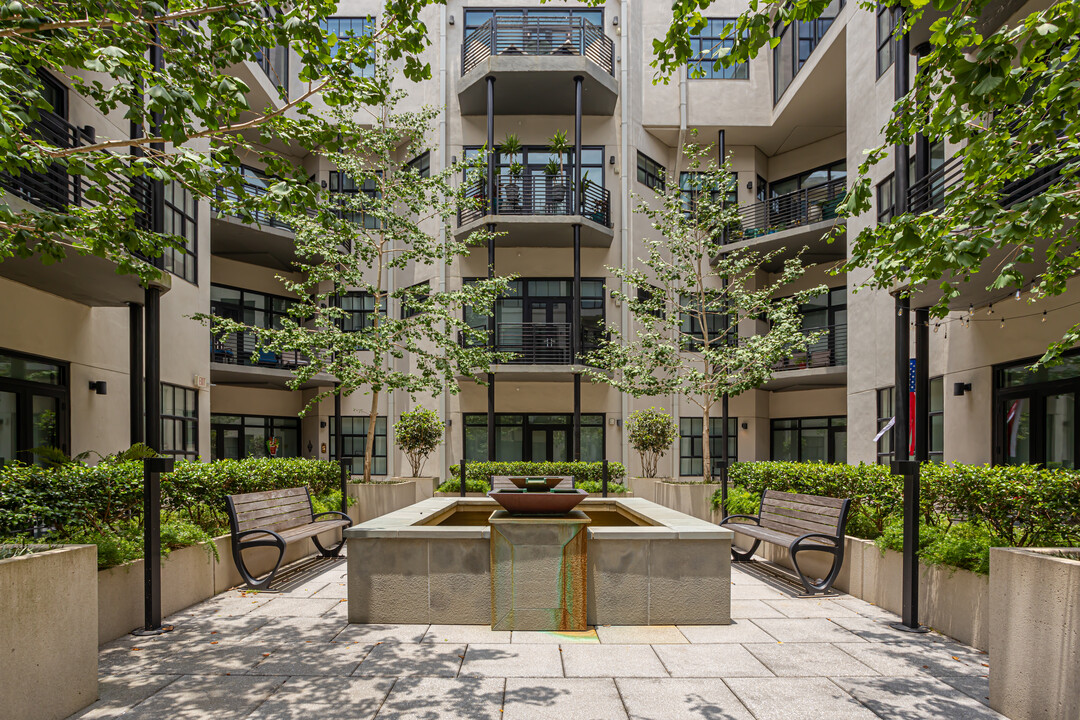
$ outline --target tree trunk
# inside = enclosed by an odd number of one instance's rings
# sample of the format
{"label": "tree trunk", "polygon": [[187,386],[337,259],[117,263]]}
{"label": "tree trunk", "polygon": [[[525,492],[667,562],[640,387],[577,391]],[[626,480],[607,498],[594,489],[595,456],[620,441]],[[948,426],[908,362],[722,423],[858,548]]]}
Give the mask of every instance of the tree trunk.
{"label": "tree trunk", "polygon": [[371,405],[369,415],[365,449],[363,482],[367,483],[371,483],[371,473],[375,435],[378,412],[378,399],[379,393],[373,389]]}
{"label": "tree trunk", "polygon": [[710,404],[703,405],[703,428],[702,432],[703,440],[703,481],[707,483],[712,481],[712,477],[710,435]]}

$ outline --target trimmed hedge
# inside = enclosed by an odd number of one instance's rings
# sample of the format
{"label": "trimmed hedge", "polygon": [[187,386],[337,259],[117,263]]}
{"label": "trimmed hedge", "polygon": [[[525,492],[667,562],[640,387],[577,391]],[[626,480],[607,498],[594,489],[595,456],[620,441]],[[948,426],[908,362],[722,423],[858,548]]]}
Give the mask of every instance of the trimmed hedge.
{"label": "trimmed hedge", "polygon": [[[1080,472],[1027,466],[1000,466],[924,463],[920,474],[921,556],[925,563],[949,565],[982,572],[987,570],[990,546],[1080,546]],[[852,499],[847,534],[864,539],[877,539],[880,548],[902,549],[902,478],[890,474],[886,466],[774,462],[734,463],[728,472],[733,486],[728,496],[728,514],[757,514],[762,492],[766,489]],[[713,495],[713,506],[720,508],[720,492]]]}
{"label": "trimmed hedge", "polygon": [[[471,492],[487,492],[491,489],[489,479],[492,475],[519,476],[574,476],[574,488],[581,488],[591,492],[599,492],[602,481],[603,462],[582,462],[466,462],[466,491]],[[621,493],[626,491],[621,482],[627,473],[622,463],[609,462],[609,492]],[[460,465],[452,465],[449,479],[437,488],[441,492],[458,492],[460,488]]]}

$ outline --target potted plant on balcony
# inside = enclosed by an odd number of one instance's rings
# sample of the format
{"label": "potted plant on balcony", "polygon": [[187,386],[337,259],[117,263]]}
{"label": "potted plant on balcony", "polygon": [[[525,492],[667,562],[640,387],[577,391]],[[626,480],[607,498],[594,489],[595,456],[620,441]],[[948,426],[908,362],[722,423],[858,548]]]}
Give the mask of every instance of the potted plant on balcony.
{"label": "potted plant on balcony", "polygon": [[550,153],[555,156],[546,164],[545,171],[549,179],[549,189],[548,198],[549,212],[554,213],[560,205],[564,206],[568,199],[567,186],[564,165],[564,159],[567,152],[571,147],[565,130],[557,130],[548,141]]}
{"label": "potted plant on balcony", "polygon": [[519,210],[521,205],[521,195],[520,178],[524,168],[519,160],[522,150],[521,144],[517,136],[512,133],[508,133],[500,146],[499,150],[502,157],[510,160],[509,171],[510,178],[503,190],[503,199],[509,211],[514,212]]}

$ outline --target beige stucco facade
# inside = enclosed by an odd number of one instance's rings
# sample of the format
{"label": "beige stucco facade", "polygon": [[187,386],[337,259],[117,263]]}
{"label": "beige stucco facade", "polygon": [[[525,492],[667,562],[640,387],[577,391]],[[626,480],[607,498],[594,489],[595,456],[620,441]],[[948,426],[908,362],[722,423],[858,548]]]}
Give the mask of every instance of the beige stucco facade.
{"label": "beige stucco facade", "polygon": [[[722,129],[741,204],[749,208],[765,188],[841,162],[853,176],[867,149],[878,145],[893,102],[893,66],[876,76],[875,15],[848,1],[783,93],[774,98],[774,54],[762,50],[741,79],[692,79],[678,72],[666,82],[655,82],[650,42],[666,30],[670,12],[664,3],[611,1],[602,4],[602,31],[612,42],[612,72],[582,57],[569,58],[586,72],[591,113],[582,116],[583,146],[601,148],[603,185],[610,193],[610,228],[589,226],[581,255],[581,277],[604,279],[604,321],[622,326],[629,311],[610,294],[618,286],[608,267],[640,266],[643,242],[657,232],[631,208],[651,191],[636,177],[639,152],[666,168],[669,183],[678,182],[678,146],[696,129],[700,141],[712,143]],[[162,380],[198,393],[197,455],[205,460],[222,454],[222,444],[212,428],[218,416],[290,419],[309,408],[299,425],[297,451],[306,456],[330,458],[332,399],[310,404],[328,382],[296,391],[288,389],[289,370],[233,362],[212,352],[209,330],[190,316],[210,312],[214,286],[287,297],[278,276],[287,275],[291,232],[276,226],[248,226],[216,216],[205,201],[197,209],[196,271],[192,282],[175,276],[162,302]],[[888,292],[863,288],[867,271],[839,272],[845,245],[875,219],[875,210],[847,221],[846,235],[829,248],[818,239],[831,225],[819,214],[746,242],[763,248],[813,246],[807,257],[817,263],[800,283],[846,290],[841,311],[828,316],[845,331],[845,351],[833,348],[819,367],[785,367],[765,387],[731,399],[739,461],[774,458],[777,421],[828,418],[847,420],[831,429],[838,462],[877,461],[878,390],[893,386],[895,310]],[[103,305],[67,298],[59,281],[10,279],[0,267],[0,349],[66,363],[68,450],[111,452],[129,445],[129,311],[121,302]],[[986,296],[968,327],[957,312],[930,335],[930,375],[943,377],[943,459],[977,463],[994,461],[995,366],[1034,358],[1074,320],[1075,287],[1064,298],[1034,304]],[[492,0],[481,5],[454,0],[422,11],[432,42],[424,57],[432,66],[432,80],[407,86],[406,109],[430,104],[444,109],[431,139],[433,171],[486,141],[486,118],[470,94],[482,69],[462,75],[462,49],[469,8],[541,8],[538,2]],[[496,273],[536,279],[571,278],[574,265],[571,222],[538,215],[505,222],[495,253]],[[380,414],[387,417],[386,477],[405,474],[409,466],[391,443],[394,419],[417,402],[436,409],[447,423],[446,443],[429,461],[427,473],[442,476],[465,452],[465,415],[487,413],[488,389],[462,378],[458,394],[412,399],[402,392],[379,397]],[[573,368],[568,365],[501,366],[495,374],[495,413],[568,416],[574,412]],[[580,412],[602,416],[604,458],[626,462],[631,476],[641,471],[623,431],[627,414],[638,408],[663,407],[679,419],[702,415],[692,403],[676,397],[632,398],[588,380],[581,382]],[[558,58],[524,58],[520,67],[501,57],[495,96],[518,98],[513,83],[531,83],[561,109],[574,87],[551,69]],[[495,139],[514,132],[524,145],[543,145],[556,129],[573,134],[573,114],[526,114],[534,101],[524,97],[494,115]],[[480,248],[446,268],[407,268],[389,280],[399,288],[424,281],[451,289],[486,273],[487,249]],[[104,119],[73,95],[69,122],[94,125],[101,136],[123,132],[122,114]],[[378,15],[379,2],[341,0],[337,14],[346,18]],[[273,89],[258,66],[236,69],[256,91],[272,99]],[[294,163],[321,179],[332,169],[325,158],[297,154]],[[370,398],[359,392],[341,402],[344,417],[366,416]],[[720,0],[709,7],[710,17],[734,17],[745,8],[742,0]],[[679,441],[661,461],[660,476],[681,476]],[[890,160],[870,171],[875,185],[893,172]],[[89,381],[107,381],[105,396],[87,389]],[[971,392],[954,397],[953,383],[971,383]],[[987,315],[989,300],[997,302],[995,316]]]}

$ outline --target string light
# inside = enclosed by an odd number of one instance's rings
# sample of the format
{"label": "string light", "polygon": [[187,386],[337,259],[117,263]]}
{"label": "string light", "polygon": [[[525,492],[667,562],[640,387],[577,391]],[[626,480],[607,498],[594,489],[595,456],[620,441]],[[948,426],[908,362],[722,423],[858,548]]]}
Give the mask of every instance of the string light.
{"label": "string light", "polygon": [[1045,309],[1042,313],[1042,315],[1041,322],[1045,323],[1047,319],[1047,312]]}
{"label": "string light", "polygon": [[1017,289],[1015,297],[1016,300],[1019,301],[1021,300],[1021,290]]}
{"label": "string light", "polygon": [[940,326],[940,323],[935,323],[934,328],[934,333],[937,334]]}
{"label": "string light", "polygon": [[988,307],[988,315],[991,316],[993,315],[993,304],[991,303]]}
{"label": "string light", "polygon": [[1005,319],[1003,316],[1000,323],[1000,328],[1002,328],[1002,330],[1005,326]]}

